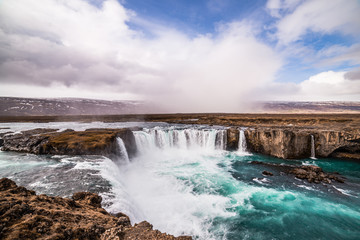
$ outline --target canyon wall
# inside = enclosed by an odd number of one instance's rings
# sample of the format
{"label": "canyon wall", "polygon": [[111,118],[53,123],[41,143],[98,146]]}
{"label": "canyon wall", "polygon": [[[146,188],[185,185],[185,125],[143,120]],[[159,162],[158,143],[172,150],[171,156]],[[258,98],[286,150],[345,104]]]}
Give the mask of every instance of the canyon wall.
{"label": "canyon wall", "polygon": [[314,136],[315,157],[342,157],[360,159],[360,147],[359,143],[360,139],[360,135],[358,131],[325,130],[286,128],[247,128],[245,133],[248,149],[249,151],[286,159],[296,159],[307,158],[311,156],[311,135]]}
{"label": "canyon wall", "polygon": [[[350,130],[331,130],[311,128],[267,127],[250,127],[245,130],[246,140],[248,151],[285,159],[294,159],[309,158],[311,155],[311,135],[314,139],[315,157],[322,158],[331,157],[360,159],[360,131],[356,129]],[[66,130],[62,132],[57,132],[57,129],[37,129],[26,131],[20,133],[2,136],[2,150],[7,151],[27,152],[37,154],[78,155],[101,155],[116,159],[119,153],[119,146],[116,140],[117,137],[121,137],[127,150],[130,159],[136,155],[137,149],[134,135],[132,131],[137,129],[128,129],[90,129],[83,131]],[[235,151],[238,149],[239,141],[239,129],[235,127],[227,128],[226,141],[226,150]]]}

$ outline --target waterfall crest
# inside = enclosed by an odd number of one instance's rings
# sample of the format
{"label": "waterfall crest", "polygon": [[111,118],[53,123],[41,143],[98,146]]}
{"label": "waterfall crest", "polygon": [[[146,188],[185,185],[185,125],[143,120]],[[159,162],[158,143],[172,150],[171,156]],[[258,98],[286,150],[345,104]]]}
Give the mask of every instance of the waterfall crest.
{"label": "waterfall crest", "polygon": [[135,139],[137,147],[140,152],[157,148],[163,149],[170,148],[182,148],[180,149],[199,148],[209,150],[219,149],[224,150],[226,146],[226,130],[218,129],[201,129],[191,128],[185,129],[163,128],[154,128],[152,129],[145,129],[141,131],[134,131]]}
{"label": "waterfall crest", "polygon": [[117,137],[116,139],[119,149],[119,155],[121,160],[125,163],[129,163],[130,162],[129,159],[127,151],[125,145],[123,141],[120,137]]}

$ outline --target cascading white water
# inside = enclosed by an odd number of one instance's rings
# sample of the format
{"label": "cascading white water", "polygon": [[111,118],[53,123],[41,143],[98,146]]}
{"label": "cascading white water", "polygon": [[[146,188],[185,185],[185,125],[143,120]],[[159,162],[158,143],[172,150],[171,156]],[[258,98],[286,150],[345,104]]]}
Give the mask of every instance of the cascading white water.
{"label": "cascading white water", "polygon": [[118,144],[119,150],[120,159],[125,163],[129,163],[130,162],[129,159],[127,151],[125,145],[123,141],[120,137],[116,137],[118,138],[116,139]]}
{"label": "cascading white water", "polygon": [[135,138],[138,150],[141,152],[152,149],[157,148],[163,149],[175,147],[183,149],[192,148],[201,148],[209,150],[220,149],[225,149],[226,143],[226,131],[217,129],[197,129],[193,128],[185,129],[161,128],[156,128],[152,129],[145,129],[142,131],[134,131]]}
{"label": "cascading white water", "polygon": [[[222,173],[217,156],[222,156],[226,147],[227,133],[225,129],[207,128],[191,128],[183,129],[172,127],[156,127],[139,131],[133,131],[135,138],[137,149],[140,154],[129,164],[125,167],[115,169],[111,166],[102,173],[112,182],[114,196],[106,196],[106,202],[111,203],[110,211],[116,212],[121,211],[129,215],[133,222],[148,220],[158,229],[177,235],[191,235],[196,236],[200,239],[218,239],[209,230],[213,220],[217,217],[230,217],[235,215],[225,209],[231,205],[229,198],[214,194],[211,189],[212,183],[207,180],[219,177],[227,179],[233,179],[230,173]],[[226,230],[223,225],[216,230],[221,236]],[[200,196],[194,195],[193,191],[197,188],[201,192]],[[119,145],[123,143],[120,138]]]}
{"label": "cascading white water", "polygon": [[238,149],[238,153],[243,154],[248,154],[247,149],[246,139],[245,134],[243,129],[239,129],[239,138]]}
{"label": "cascading white water", "polygon": [[310,135],[311,139],[311,157],[309,158],[316,159],[315,152],[315,145],[314,136],[312,135]]}
{"label": "cascading white water", "polygon": [[225,150],[226,149],[227,137],[227,132],[224,130],[220,131],[219,131],[216,136],[216,148],[221,150]]}

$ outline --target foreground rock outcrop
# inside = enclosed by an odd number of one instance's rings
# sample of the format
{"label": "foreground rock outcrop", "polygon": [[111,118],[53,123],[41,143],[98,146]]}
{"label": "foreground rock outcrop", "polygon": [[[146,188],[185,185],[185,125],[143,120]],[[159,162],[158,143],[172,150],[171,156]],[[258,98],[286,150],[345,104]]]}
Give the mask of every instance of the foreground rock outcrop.
{"label": "foreground rock outcrop", "polygon": [[15,134],[8,134],[3,136],[3,143],[2,150],[7,151],[12,151],[25,152],[37,154],[48,154],[71,155],[103,155],[115,159],[119,152],[119,147],[116,138],[119,137],[123,140],[125,146],[130,157],[134,156],[136,153],[136,149],[135,138],[131,130],[126,128],[124,129],[90,129],[83,131],[74,131],[70,129],[62,132],[56,132],[58,129],[37,129],[25,131]]}
{"label": "foreground rock outcrop", "polygon": [[56,197],[51,197],[44,195],[36,195],[34,191],[28,190],[26,188],[17,186],[15,182],[3,177],[0,181],[0,239],[87,239],[101,239],[105,240],[116,239],[140,239],[189,240],[193,238],[187,236],[175,237],[152,229],[152,225],[145,221],[132,226],[128,217],[121,213],[113,216],[100,207],[102,198],[96,194],[85,192],[75,193],[71,199]]}
{"label": "foreground rock outcrop", "polygon": [[344,157],[356,159],[360,159],[360,134],[358,130],[351,131],[331,130],[292,128],[250,128],[246,129],[245,133],[247,141],[247,145],[250,151],[285,159],[298,159],[311,157],[311,134],[314,138],[315,157]]}

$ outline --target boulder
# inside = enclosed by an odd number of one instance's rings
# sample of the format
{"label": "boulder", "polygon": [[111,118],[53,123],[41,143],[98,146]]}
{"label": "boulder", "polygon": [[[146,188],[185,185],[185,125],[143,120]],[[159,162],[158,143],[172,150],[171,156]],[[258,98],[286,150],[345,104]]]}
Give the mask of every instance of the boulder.
{"label": "boulder", "polygon": [[273,176],[273,173],[272,173],[268,171],[263,171],[262,174],[266,176]]}

